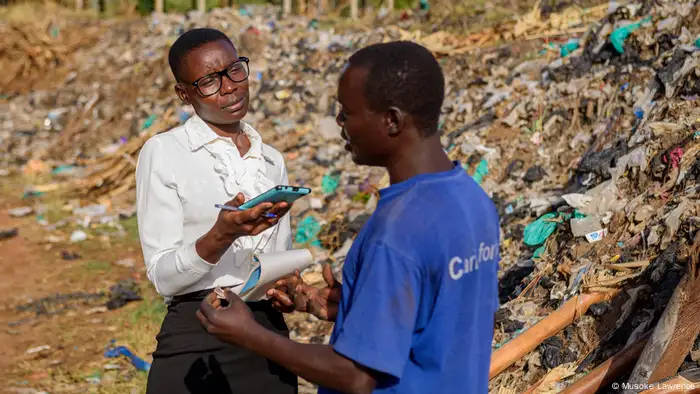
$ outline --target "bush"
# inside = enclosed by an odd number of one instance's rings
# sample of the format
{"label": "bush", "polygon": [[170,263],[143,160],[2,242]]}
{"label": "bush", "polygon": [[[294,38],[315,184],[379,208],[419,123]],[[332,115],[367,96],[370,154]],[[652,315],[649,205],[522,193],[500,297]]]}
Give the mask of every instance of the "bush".
{"label": "bush", "polygon": [[[189,11],[197,9],[197,0],[164,0],[165,12],[181,13],[185,13]],[[138,12],[145,15],[153,12],[155,8],[155,0],[137,0],[137,8]],[[220,0],[206,0],[206,6],[207,10],[221,6]]]}

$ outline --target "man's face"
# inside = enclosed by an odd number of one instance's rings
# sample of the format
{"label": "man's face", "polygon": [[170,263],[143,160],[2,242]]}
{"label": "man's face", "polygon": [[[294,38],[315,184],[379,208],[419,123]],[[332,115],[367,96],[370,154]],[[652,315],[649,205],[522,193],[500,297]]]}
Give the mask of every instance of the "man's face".
{"label": "man's face", "polygon": [[342,136],[346,142],[345,149],[351,152],[353,161],[357,164],[373,166],[383,166],[387,162],[391,149],[391,142],[388,136],[384,114],[374,112],[368,108],[364,91],[365,82],[368,69],[350,66],[342,74],[338,87],[338,98],[341,108],[336,118],[337,122],[342,129]]}
{"label": "man's face", "polygon": [[[233,124],[242,120],[248,111],[249,103],[249,83],[247,78],[241,82],[232,82],[243,78],[247,70],[246,65],[239,62],[237,51],[231,43],[223,40],[209,43],[192,50],[182,61],[180,72],[181,83],[175,86],[178,95],[184,102],[193,106],[197,114],[204,120],[210,123],[221,125]],[[227,69],[237,76],[233,80],[225,75],[221,79],[220,89],[214,94],[204,97],[199,90],[203,90],[207,94],[214,89],[210,86],[218,86],[216,81],[219,77],[215,75],[211,78],[202,78]],[[199,81],[200,89],[192,85],[195,81]]]}

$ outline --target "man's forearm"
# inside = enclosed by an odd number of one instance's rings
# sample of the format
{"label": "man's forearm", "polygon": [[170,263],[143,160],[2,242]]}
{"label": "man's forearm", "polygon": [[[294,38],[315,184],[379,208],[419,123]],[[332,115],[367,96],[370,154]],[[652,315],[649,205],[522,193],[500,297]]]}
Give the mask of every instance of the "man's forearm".
{"label": "man's forearm", "polygon": [[335,352],[330,345],[310,344],[301,344],[279,335],[259,325],[254,325],[255,329],[249,333],[247,341],[241,345],[252,351],[259,354],[280,365],[306,380],[320,385],[329,388],[348,393],[371,393],[376,383],[371,375],[352,361]]}
{"label": "man's forearm", "polygon": [[234,236],[228,236],[217,229],[216,224],[213,228],[196,241],[195,248],[199,256],[204,260],[211,264],[217,264],[223,255],[235,240]]}

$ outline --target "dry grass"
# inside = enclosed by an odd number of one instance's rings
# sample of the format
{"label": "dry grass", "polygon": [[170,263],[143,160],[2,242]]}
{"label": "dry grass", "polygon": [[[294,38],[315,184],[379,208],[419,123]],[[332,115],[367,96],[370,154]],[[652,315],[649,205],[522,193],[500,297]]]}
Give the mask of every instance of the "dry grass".
{"label": "dry grass", "polygon": [[59,18],[96,18],[95,14],[89,11],[78,12],[70,8],[66,7],[67,4],[58,3],[50,1],[23,2],[4,7],[0,7],[0,20],[7,22],[14,22],[19,23],[51,20]]}

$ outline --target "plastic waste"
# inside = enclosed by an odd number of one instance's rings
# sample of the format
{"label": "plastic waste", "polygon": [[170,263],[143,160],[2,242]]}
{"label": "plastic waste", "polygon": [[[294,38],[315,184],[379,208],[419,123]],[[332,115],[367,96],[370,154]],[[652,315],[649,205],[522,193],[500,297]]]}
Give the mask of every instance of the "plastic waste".
{"label": "plastic waste", "polygon": [[590,233],[585,236],[589,243],[593,243],[602,240],[607,233],[608,232],[604,229],[600,229],[602,230],[595,231]]}
{"label": "plastic waste", "polygon": [[581,237],[591,233],[596,232],[602,229],[602,226],[598,217],[594,216],[588,216],[584,218],[571,218],[570,223],[572,232],[575,237]]}
{"label": "plastic waste", "polygon": [[640,21],[639,22],[620,27],[613,31],[610,36],[610,41],[619,54],[624,53],[624,43],[629,34],[633,32],[639,28],[643,24],[651,21],[651,16],[649,16]]}
{"label": "plastic waste", "polygon": [[77,230],[71,234],[70,241],[74,243],[81,242],[87,240],[87,234],[81,230]]}
{"label": "plastic waste", "polygon": [[8,214],[13,217],[23,217],[28,215],[32,213],[34,208],[30,207],[19,207],[21,208],[16,208],[8,210]]}
{"label": "plastic waste", "polygon": [[75,165],[61,165],[52,170],[52,174],[57,175],[74,173],[77,168]]}
{"label": "plastic waste", "polygon": [[333,194],[338,187],[340,179],[339,175],[326,174],[322,179],[322,183],[321,187],[324,194]]}
{"label": "plastic waste", "polygon": [[543,179],[547,174],[545,170],[540,166],[533,166],[527,170],[524,176],[524,180],[529,183],[537,182],[538,181]]}
{"label": "plastic waste", "polygon": [[560,48],[560,54],[563,58],[567,56],[572,52],[579,48],[580,44],[578,39],[572,38],[567,41],[567,43],[563,44]]}
{"label": "plastic waste", "polygon": [[546,247],[544,244],[537,249],[535,251],[533,254],[533,258],[541,258],[542,254],[546,251]]}
{"label": "plastic waste", "polygon": [[91,217],[95,217],[103,215],[107,213],[107,205],[97,204],[95,205],[91,205],[83,207],[76,208],[72,211],[75,215]]}
{"label": "plastic waste", "polygon": [[586,192],[586,195],[592,197],[592,202],[580,210],[582,214],[589,215],[599,215],[604,216],[606,212],[616,212],[624,208],[626,201],[618,197],[619,190],[613,180],[611,179],[600,184],[594,188]]}
{"label": "plastic waste", "polygon": [[13,228],[11,229],[0,229],[0,240],[12,238],[17,236],[18,234],[18,228]]}
{"label": "plastic waste", "polygon": [[104,353],[104,357],[113,358],[123,356],[127,357],[137,370],[147,372],[151,369],[151,364],[145,361],[134,354],[130,350],[124,346],[120,346],[116,347],[114,345],[116,341],[115,340],[111,340]]}
{"label": "plastic waste", "polygon": [[478,185],[482,183],[483,179],[488,173],[489,172],[488,163],[486,159],[482,159],[478,165],[472,177]]}
{"label": "plastic waste", "polygon": [[298,223],[297,228],[295,235],[295,242],[301,244],[306,244],[310,242],[312,245],[320,247],[320,241],[316,237],[321,230],[321,226],[319,222],[312,216],[308,216]]}
{"label": "plastic waste", "polygon": [[662,241],[662,246],[669,243],[673,240],[676,233],[680,227],[681,223],[680,217],[687,211],[687,200],[683,200],[674,210],[672,210],[664,220],[665,225],[667,230],[664,235]]}
{"label": "plastic waste", "polygon": [[152,114],[147,118],[142,127],[142,131],[143,130],[150,128],[157,119],[158,116],[156,114]]}
{"label": "plastic waste", "polygon": [[557,213],[547,213],[525,227],[524,234],[524,243],[529,246],[537,246],[541,245],[553,234],[557,227],[557,222],[553,220],[560,215]]}
{"label": "plastic waste", "polygon": [[143,300],[139,293],[139,288],[135,281],[129,279],[127,280],[122,280],[110,288],[110,300],[105,305],[109,311],[120,308],[130,302]]}
{"label": "plastic waste", "polygon": [[505,303],[510,299],[517,297],[525,286],[522,283],[524,279],[530,275],[534,270],[535,266],[532,260],[521,260],[517,262],[506,271],[498,284],[499,290],[499,299],[501,303]]}
{"label": "plastic waste", "polygon": [[570,349],[564,347],[564,344],[561,338],[555,336],[546,339],[539,347],[541,352],[541,358],[544,366],[549,369],[555,368],[564,363],[576,361],[577,355]]}
{"label": "plastic waste", "polygon": [[592,197],[581,194],[571,193],[573,194],[567,194],[562,196],[568,205],[576,209],[582,209],[588,205],[593,201]]}
{"label": "plastic waste", "polygon": [[657,25],[657,31],[672,30],[676,27],[679,21],[677,17],[670,17],[660,21]]}

